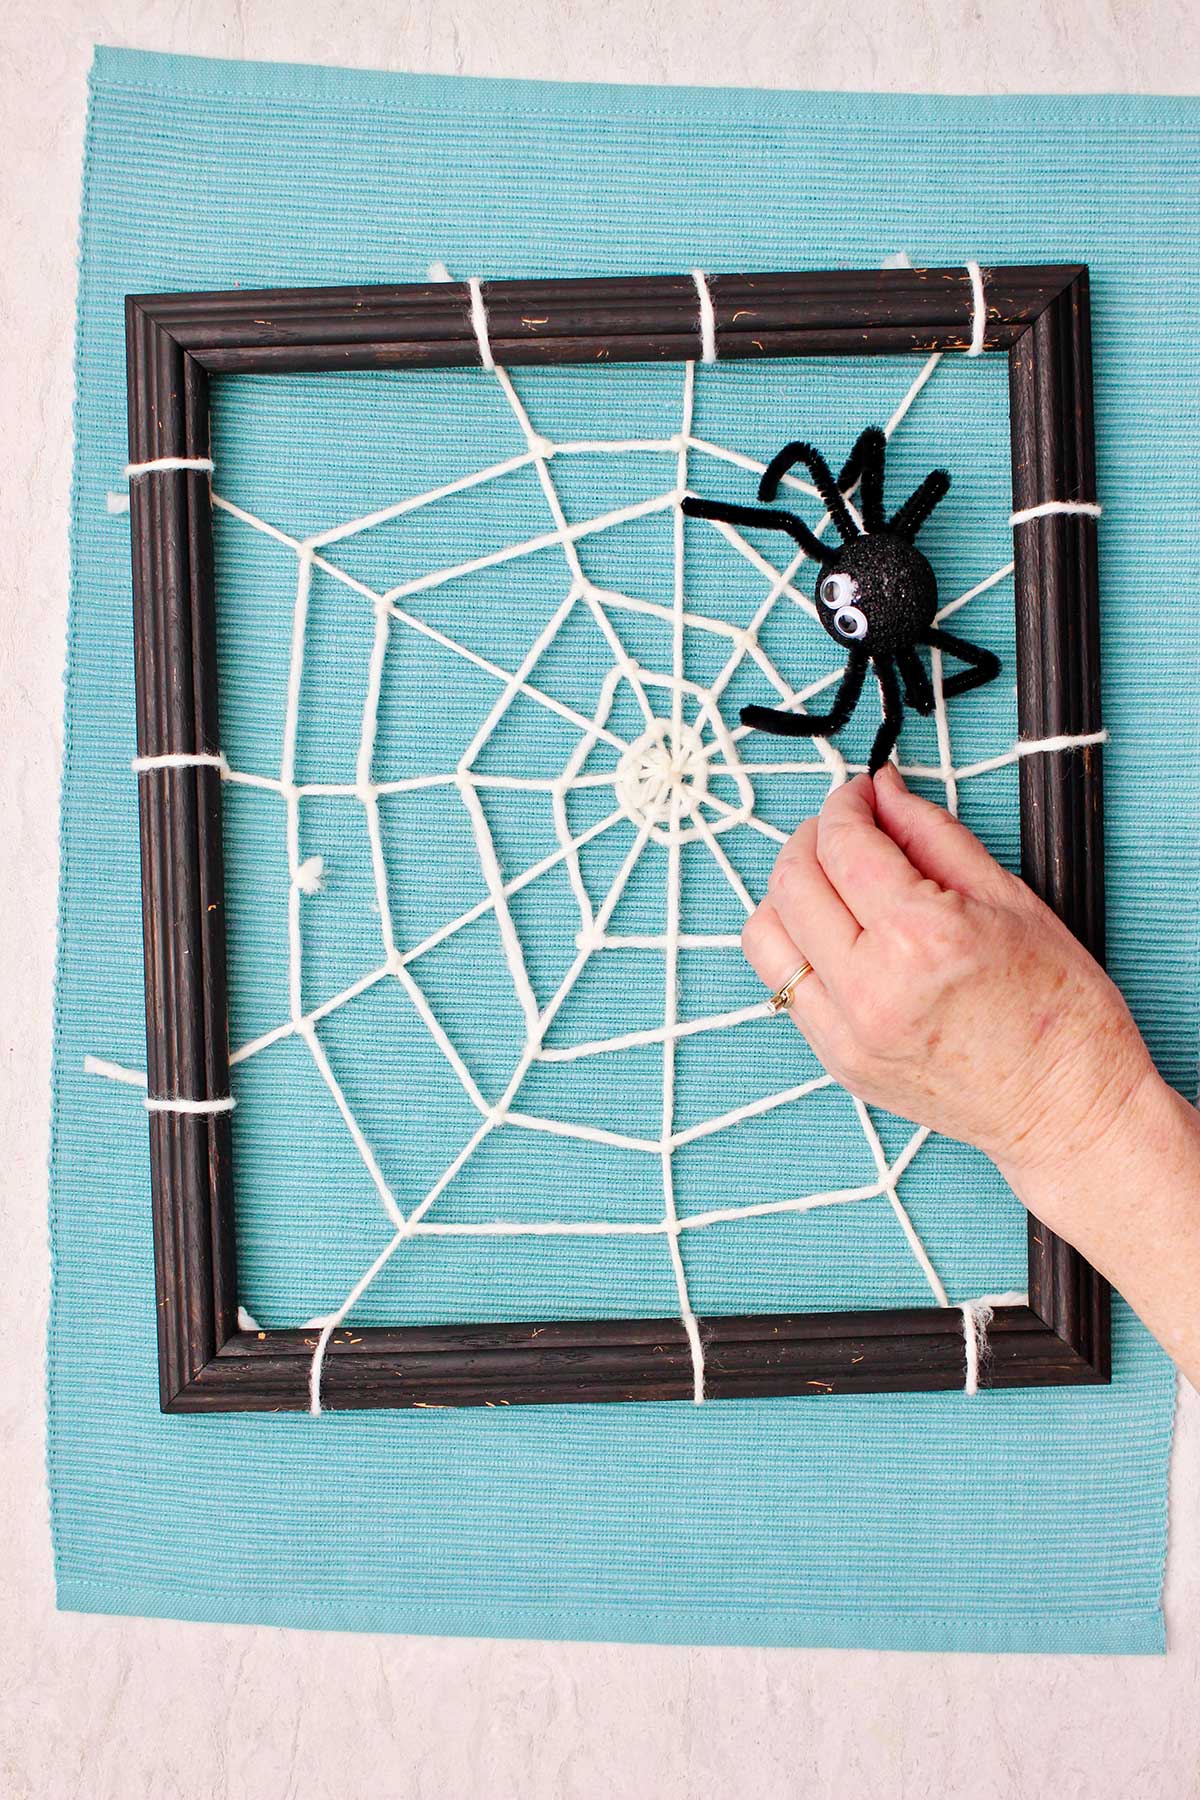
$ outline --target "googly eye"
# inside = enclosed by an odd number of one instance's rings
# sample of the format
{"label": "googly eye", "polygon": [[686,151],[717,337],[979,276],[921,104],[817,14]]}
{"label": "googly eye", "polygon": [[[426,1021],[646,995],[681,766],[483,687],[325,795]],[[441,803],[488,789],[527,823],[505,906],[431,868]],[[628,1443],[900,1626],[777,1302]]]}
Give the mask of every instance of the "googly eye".
{"label": "googly eye", "polygon": [[858,597],[858,585],[852,577],[844,571],[832,573],[824,577],[819,585],[818,597],[825,606],[832,610],[838,607],[852,604]]}
{"label": "googly eye", "polygon": [[856,606],[842,606],[834,616],[834,629],[842,636],[849,639],[860,640],[865,637],[868,627],[866,615]]}

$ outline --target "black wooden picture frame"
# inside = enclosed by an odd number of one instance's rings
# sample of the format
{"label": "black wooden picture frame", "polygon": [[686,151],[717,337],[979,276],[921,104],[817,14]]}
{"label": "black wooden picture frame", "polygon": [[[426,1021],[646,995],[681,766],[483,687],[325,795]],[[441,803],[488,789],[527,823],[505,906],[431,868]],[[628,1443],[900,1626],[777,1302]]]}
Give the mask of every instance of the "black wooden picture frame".
{"label": "black wooden picture frame", "polygon": [[[230,1095],[211,491],[206,468],[160,468],[130,484],[139,758],[162,759],[139,776],[149,1096],[214,1104]],[[209,457],[209,381],[220,374],[457,367],[481,360],[466,285],[431,285],[183,294],[126,300],[130,463],[202,462]],[[308,1405],[314,1331],[239,1328],[229,1111],[149,1112],[161,1407],[170,1412],[300,1409]],[[325,1407],[374,1407],[692,1399],[693,1362],[678,1318],[338,1329],[328,1343],[321,1383]],[[961,268],[710,276],[718,358],[967,351],[977,317],[977,285]],[[1095,499],[1088,274],[1082,265],[986,269],[984,353],[1008,353],[1014,510]],[[966,1375],[962,1312],[930,1308],[700,1318],[708,1396],[715,1398],[960,1388]],[[1038,515],[1014,528],[1019,736],[1030,739],[1096,734],[1101,726],[1096,520],[1074,511]],[[684,277],[486,282],[483,289],[492,352],[500,365],[699,360],[702,344],[696,282]],[[1071,1246],[1030,1219],[1028,1305],[996,1309],[981,1386],[1099,1384],[1110,1379],[1109,1286]],[[1020,759],[1022,874],[1099,959],[1105,954],[1101,749],[1097,743]]]}

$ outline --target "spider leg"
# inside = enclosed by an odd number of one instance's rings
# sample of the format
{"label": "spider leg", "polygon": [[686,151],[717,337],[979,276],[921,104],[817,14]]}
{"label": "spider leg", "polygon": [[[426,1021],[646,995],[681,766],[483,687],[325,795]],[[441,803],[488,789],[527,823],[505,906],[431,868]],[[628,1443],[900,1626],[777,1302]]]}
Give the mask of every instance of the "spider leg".
{"label": "spider leg", "polygon": [[844,493],[852,489],[856,482],[861,482],[862,516],[867,533],[883,530],[886,524],[883,503],[883,479],[887,440],[881,428],[871,426],[860,433],[837,479],[837,487]]}
{"label": "spider leg", "polygon": [[891,657],[879,656],[874,659],[874,666],[881,692],[883,716],[872,746],[868,766],[868,773],[873,775],[879,771],[890,756],[899,736],[904,714],[904,707],[894,662]]}
{"label": "spider leg", "polygon": [[918,487],[902,505],[885,527],[888,531],[911,542],[950,487],[950,476],[943,470],[935,470],[926,476]]}
{"label": "spider leg", "polygon": [[921,716],[928,716],[934,711],[935,697],[930,679],[915,649],[910,647],[897,651],[895,660],[904,685],[904,694],[907,705]]}
{"label": "spider leg", "polygon": [[792,537],[811,558],[823,563],[829,562],[836,554],[834,547],[822,543],[802,520],[781,509],[747,506],[707,500],[687,495],[680,504],[685,515],[732,524],[784,531]]}
{"label": "spider leg", "polygon": [[967,692],[994,679],[1001,672],[1001,662],[992,652],[941,628],[931,627],[923,634],[923,641],[969,665],[943,682],[943,695],[948,698]]}
{"label": "spider leg", "polygon": [[814,447],[806,443],[796,441],[786,445],[772,458],[761,479],[758,492],[760,500],[769,501],[776,497],[781,479],[798,461],[808,469],[820,496],[843,543],[848,543],[860,535],[852,515],[826,461]]}
{"label": "spider leg", "polygon": [[829,737],[842,729],[850,719],[860,696],[868,664],[868,658],[862,650],[852,649],[829,711],[824,714],[802,714],[753,705],[742,708],[741,722],[751,728],[784,737]]}

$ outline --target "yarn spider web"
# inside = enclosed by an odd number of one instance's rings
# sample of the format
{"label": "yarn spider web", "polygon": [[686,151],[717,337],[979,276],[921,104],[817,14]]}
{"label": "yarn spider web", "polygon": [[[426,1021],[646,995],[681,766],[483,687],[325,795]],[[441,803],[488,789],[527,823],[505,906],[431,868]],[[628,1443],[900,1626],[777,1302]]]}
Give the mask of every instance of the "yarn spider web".
{"label": "yarn spider web", "polygon": [[[307,1322],[316,1333],[309,1393],[316,1413],[326,1348],[406,1242],[427,1238],[648,1238],[662,1241],[692,1358],[694,1398],[704,1398],[704,1354],[682,1244],[703,1228],[885,1199],[937,1305],[952,1303],[898,1190],[929,1133],[912,1127],[889,1149],[871,1112],[856,1096],[844,1096],[874,1172],[869,1180],[687,1211],[678,1202],[676,1162],[688,1147],[787,1109],[790,1116],[837,1086],[822,1069],[684,1125],[680,1118],[679,1065],[685,1045],[747,1030],[789,1031],[770,1017],[764,1000],[689,1017],[680,1007],[681,953],[705,949],[741,964],[738,929],[687,929],[682,893],[686,857],[701,854],[743,918],[756,902],[733,849],[747,834],[771,854],[789,835],[762,804],[762,789],[776,777],[797,782],[793,819],[858,767],[832,742],[748,744],[730,696],[749,673],[780,707],[803,709],[841,677],[842,664],[794,688],[768,647],[772,622],[791,606],[817,616],[804,588],[804,551],[777,565],[741,531],[718,521],[701,526],[724,540],[759,596],[742,624],[701,608],[692,597],[681,502],[700,464],[761,475],[763,463],[696,432],[696,365],[680,367],[675,428],[660,438],[551,439],[542,433],[505,368],[486,368],[476,379],[497,384],[522,446],[513,454],[305,538],[290,534],[221,492],[219,464],[212,498],[220,516],[282,547],[296,564],[282,750],[276,775],[220,763],[224,781],[277,799],[285,809],[288,1015],[232,1048],[235,1072],[289,1039],[303,1046],[333,1102],[375,1193],[385,1232],[379,1249],[333,1306]],[[321,1036],[337,1017],[386,983],[400,988],[473,1115],[455,1153],[415,1201],[402,1196]],[[656,1218],[445,1218],[445,1202],[471,1161],[501,1131],[609,1147],[653,1162],[662,1199]],[[322,859],[303,855],[301,809],[334,802],[356,807],[366,830],[381,956],[353,979],[311,1004],[306,992],[304,906],[321,884]],[[297,770],[314,580],[321,578],[367,606],[373,625],[351,779],[310,781]],[[491,692],[463,749],[429,769],[388,778],[381,773],[380,706],[389,656],[398,636],[424,644],[479,678]],[[426,510],[501,489],[522,472],[535,478],[545,515],[541,530],[384,587],[361,580],[345,553],[384,527],[409,526]],[[441,792],[463,810],[484,893],[412,941],[397,924],[383,810],[396,800]],[[493,923],[520,1022],[520,1044],[500,1082],[487,1080],[461,1031],[449,1028],[422,975],[421,962],[484,918]],[[562,558],[564,590],[517,660],[504,665],[430,620],[422,598],[547,553]],[[584,1068],[635,1050],[659,1057],[657,1129],[638,1131],[540,1111],[522,1099],[539,1072]],[[647,951],[662,960],[657,1021],[559,1043],[554,1028],[597,958],[615,949]],[[585,566],[594,543],[659,514],[671,525],[669,601],[597,582]],[[567,516],[561,471],[578,458],[670,458],[671,485],[632,503],[573,520]],[[1023,743],[956,765],[938,651],[932,651],[936,761],[900,763],[908,776],[939,783],[948,808],[957,811],[961,784],[1055,746]],[[488,754],[518,710],[574,739],[555,773],[517,773]],[[577,918],[572,955],[547,990],[536,974],[539,889],[551,878],[566,879]],[[555,653],[582,619],[607,660],[591,708],[556,695],[550,672]],[[545,854],[511,869],[491,805],[514,799],[549,808],[554,842]],[[662,865],[661,927],[634,933],[614,929],[623,900],[649,860]],[[931,355],[901,396],[884,429],[891,440],[942,360]],[[1011,560],[983,574],[940,609],[942,620],[1006,580]],[[668,648],[659,665],[629,652],[627,626],[652,623]],[[591,846],[622,833],[620,853],[598,888],[586,862]],[[818,501],[815,530],[828,530],[814,487],[793,474],[794,505]],[[717,655],[697,680],[689,648],[699,640]],[[582,799],[599,813],[582,827],[570,809]]]}

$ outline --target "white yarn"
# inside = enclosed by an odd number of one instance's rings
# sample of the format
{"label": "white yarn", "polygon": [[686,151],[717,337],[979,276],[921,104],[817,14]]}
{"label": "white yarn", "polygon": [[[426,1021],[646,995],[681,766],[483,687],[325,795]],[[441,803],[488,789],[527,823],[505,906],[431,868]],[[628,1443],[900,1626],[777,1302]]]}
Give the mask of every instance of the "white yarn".
{"label": "white yarn", "polygon": [[477,340],[481,361],[483,368],[490,371],[496,368],[491,348],[486,310],[480,279],[472,276],[469,281],[472,326]]}
{"label": "white yarn", "polygon": [[149,474],[163,472],[198,472],[213,473],[214,464],[211,458],[169,456],[125,465],[124,475],[130,480],[139,479]]}
{"label": "white yarn", "polygon": [[1093,502],[1069,501],[1048,501],[1016,511],[1010,515],[1009,524],[1014,527],[1040,517],[1056,515],[1077,515],[1099,519],[1102,514],[1102,506]]}
{"label": "white yarn", "polygon": [[323,888],[325,872],[323,856],[315,855],[306,859],[299,867],[296,874],[296,885],[303,894],[312,896]]}
{"label": "white yarn", "polygon": [[[983,274],[980,264],[972,259],[965,264],[972,291],[972,327],[970,344],[965,354],[976,357],[983,353],[985,345],[986,319],[986,303]],[[913,267],[911,258],[905,250],[885,255],[880,266],[885,270],[907,270]],[[933,367],[940,359],[941,352],[936,352],[931,359]],[[933,373],[931,366],[927,373]]]}
{"label": "white yarn", "polygon": [[236,1100],[231,1096],[203,1100],[174,1097],[147,1096],[144,1101],[145,1109],[152,1113],[171,1113],[185,1115],[217,1114],[232,1111],[236,1105]]}
{"label": "white yarn", "polygon": [[83,1066],[85,1072],[117,1082],[145,1089],[147,1085],[146,1072],[132,1070],[110,1061],[93,1056],[89,1053],[84,1055]]}
{"label": "white yarn", "polygon": [[224,777],[228,772],[228,765],[224,756],[218,752],[181,752],[137,757],[132,760],[131,767],[135,773],[139,774],[162,769],[177,769],[197,767],[211,767],[217,769]]}
{"label": "white yarn", "polygon": [[[890,1167],[880,1138],[865,1104],[853,1095],[852,1102],[878,1171],[881,1190],[887,1197],[911,1251],[925,1277],[938,1306],[947,1307],[949,1303],[945,1288],[898,1194],[896,1177]],[[921,1128],[921,1142],[930,1135],[925,1128]]]}
{"label": "white yarn", "polygon": [[983,353],[986,327],[986,304],[982,271],[977,261],[969,261],[966,265],[972,288],[973,308],[971,342],[966,354],[975,358]]}
{"label": "white yarn", "polygon": [[985,1296],[957,1304],[963,1316],[963,1328],[965,1359],[964,1394],[970,1397],[976,1396],[979,1390],[980,1370],[988,1355],[988,1332],[996,1307],[1028,1304],[1028,1294],[1014,1291],[1002,1294]]}
{"label": "white yarn", "polygon": [[287,909],[289,957],[289,993],[292,1018],[298,1024],[303,1014],[301,973],[300,892],[297,881],[300,864],[300,832],[299,797],[294,778],[303,664],[314,555],[306,544],[298,549],[296,595],[294,603],[288,684],[285,703],[285,718],[279,780],[286,807],[286,845],[289,881]]}
{"label": "white yarn", "polygon": [[[276,793],[287,808],[289,1016],[230,1053],[235,1068],[292,1035],[305,1044],[377,1192],[391,1230],[386,1244],[335,1309],[312,1322],[319,1335],[310,1375],[310,1407],[319,1413],[321,1373],[329,1340],[405,1240],[422,1236],[661,1236],[667,1248],[698,1401],[704,1396],[704,1355],[679,1246],[684,1233],[779,1214],[886,1199],[939,1305],[950,1302],[899,1196],[898,1185],[929,1133],[917,1130],[890,1161],[865,1107],[854,1103],[876,1176],[863,1184],[679,1215],[674,1192],[674,1151],[793,1103],[833,1084],[825,1074],[681,1129],[675,1123],[675,1045],[686,1037],[768,1021],[766,1003],[681,1021],[678,1004],[678,953],[691,944],[735,951],[736,934],[682,932],[679,890],[682,842],[703,843],[744,911],[754,902],[719,839],[741,825],[779,843],[787,834],[756,816],[752,777],[766,772],[823,777],[835,785],[856,767],[820,739],[804,763],[742,763],[738,750],[746,729],[726,727],[719,700],[744,661],[751,660],[785,707],[802,708],[842,676],[837,668],[795,691],[762,649],[759,633],[781,600],[816,611],[795,582],[806,559],[801,550],[780,571],[731,526],[715,527],[766,582],[766,596],[748,625],[737,626],[686,607],[682,497],[688,490],[690,456],[719,460],[761,474],[765,465],[693,433],[694,365],[685,366],[679,431],[663,438],[550,442],[537,432],[506,371],[494,364],[481,283],[467,283],[481,364],[494,374],[525,442],[521,453],[301,541],[216,494],[213,505],[293,552],[298,572],[279,776],[234,770],[218,751],[135,758],[132,768],[216,767],[222,779]],[[329,1063],[317,1032],[321,1021],[387,980],[397,980],[479,1118],[477,1127],[423,1198],[404,1214]],[[663,1217],[649,1220],[444,1222],[427,1215],[481,1143],[501,1124],[654,1157],[662,1175]],[[355,533],[527,468],[534,469],[546,501],[552,529],[480,557],[421,575],[381,594],[326,559],[321,552]],[[320,888],[324,860],[300,855],[300,801],[335,794],[358,800],[366,815],[383,951],[377,966],[313,1008],[303,1006],[301,898]],[[395,627],[425,637],[497,682],[498,698],[454,770],[381,783],[372,769],[388,638]],[[372,608],[374,631],[353,782],[296,782],[295,759],[311,580],[316,568]],[[485,897],[404,950],[395,942],[379,818],[380,796],[429,787],[455,788],[472,827]],[[411,971],[418,960],[489,912],[495,916],[509,974],[524,1014],[526,1041],[503,1094],[493,1102],[482,1093]],[[516,669],[505,669],[408,611],[403,602],[440,584],[555,547],[563,554],[570,582],[566,596]],[[664,1049],[659,1134],[647,1137],[530,1114],[514,1105],[524,1077],[535,1064],[573,1062],[652,1043]],[[620,946],[660,950],[665,968],[662,1024],[562,1048],[544,1044],[552,1022],[593,955]],[[663,511],[672,512],[673,578],[670,605],[598,588],[583,570],[577,547],[589,535]],[[564,515],[549,465],[555,458],[603,454],[672,456],[674,480],[665,493],[576,523]],[[538,1006],[509,900],[556,866],[565,872],[579,915],[576,957],[547,1006]],[[571,723],[580,734],[576,748],[558,778],[481,774],[473,764],[518,696]],[[582,607],[598,626],[614,659],[589,716],[538,687],[537,664],[572,615]],[[503,872],[479,796],[491,788],[545,793],[550,800],[558,846],[513,876]],[[617,687],[627,682],[646,723],[648,744],[672,745],[679,774],[623,788],[624,774],[584,772],[594,746],[607,743],[627,769],[636,747],[609,726]],[[1104,740],[1103,733],[1020,742],[995,757],[964,767],[953,764],[940,665],[933,666],[939,762],[905,769],[943,779],[952,810],[961,781],[1033,754],[1051,754]],[[613,934],[612,914],[651,835],[667,848],[667,906],[663,933]],[[584,847],[634,816],[636,839],[598,907],[589,895],[579,864]],[[629,658],[616,626],[623,614],[651,615],[670,628],[671,672],[645,669]],[[707,688],[684,678],[685,629],[724,639],[729,653]],[[609,785],[620,805],[585,830],[572,833],[565,804],[570,791]],[[716,360],[715,319],[706,277],[695,271],[702,361]],[[151,1111],[218,1112],[233,1108],[233,1096],[208,1101],[146,1096]],[[925,361],[885,427],[894,432],[942,360],[937,352]],[[146,1074],[88,1056],[88,1072],[145,1089]],[[944,618],[1012,573],[1011,561],[942,608]],[[684,699],[708,733],[699,756],[685,743]],[[978,278],[973,336],[982,336],[982,276]],[[785,484],[812,497],[812,485],[790,474]],[[178,464],[165,460],[131,469],[133,476]],[[652,696],[669,699],[669,719],[657,715]],[[443,265],[432,266],[430,280],[450,279]]]}
{"label": "white yarn", "polygon": [[942,360],[943,352],[933,352],[927,359],[920,372],[907,391],[884,427],[885,438],[890,439],[936,370]]}
{"label": "white yarn", "polygon": [[[236,1103],[232,1096],[202,1100],[178,1097],[146,1095],[142,1101],[146,1110],[155,1113],[200,1114],[219,1113],[232,1111]],[[82,1059],[85,1072],[116,1082],[145,1089],[148,1085],[145,1071],[133,1070],[89,1054]]]}
{"label": "white yarn", "polygon": [[701,361],[706,364],[714,364],[717,360],[715,313],[707,277],[703,271],[697,268],[693,272],[693,279],[697,292],[699,308],[699,329],[701,341]]}

